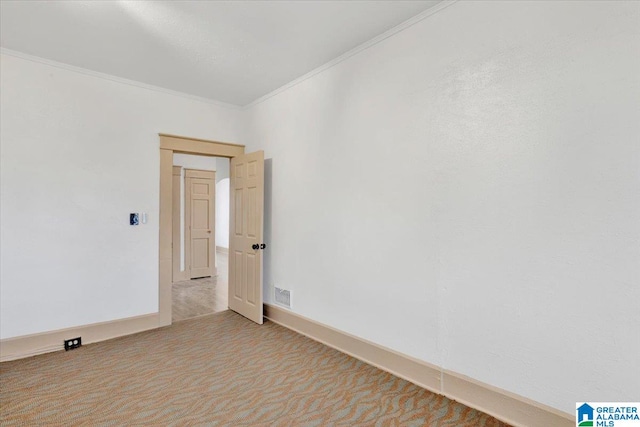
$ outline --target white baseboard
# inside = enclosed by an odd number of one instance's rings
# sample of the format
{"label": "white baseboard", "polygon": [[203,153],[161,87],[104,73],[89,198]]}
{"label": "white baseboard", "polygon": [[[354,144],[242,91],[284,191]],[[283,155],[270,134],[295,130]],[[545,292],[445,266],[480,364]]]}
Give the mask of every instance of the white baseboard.
{"label": "white baseboard", "polygon": [[158,313],[151,314],[104,322],[41,333],[0,340],[0,362],[8,361],[64,349],[64,340],[81,336],[83,345],[141,332],[159,327]]}
{"label": "white baseboard", "polygon": [[322,324],[299,315],[289,310],[269,304],[264,304],[265,317],[274,322],[324,344],[411,382],[435,393],[442,395],[488,414],[513,426],[531,427],[544,426],[564,427],[575,426],[575,419],[571,415],[526,398],[475,380],[465,376],[419,360]]}

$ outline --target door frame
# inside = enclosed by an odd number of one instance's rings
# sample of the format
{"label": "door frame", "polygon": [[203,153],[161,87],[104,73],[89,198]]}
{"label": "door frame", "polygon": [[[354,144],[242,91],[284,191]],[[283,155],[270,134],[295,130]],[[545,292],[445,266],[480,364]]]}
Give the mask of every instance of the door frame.
{"label": "door frame", "polygon": [[160,133],[160,175],[159,210],[159,273],[158,294],[159,298],[158,311],[158,320],[159,326],[172,325],[172,286],[173,252],[172,248],[173,232],[173,153],[193,154],[205,156],[231,158],[245,153],[245,145],[206,140]]}
{"label": "door frame", "polygon": [[180,226],[181,185],[182,166],[176,166],[174,165],[172,169],[172,239],[172,283],[187,280],[187,270],[180,271],[181,263],[181,242],[182,230]]}

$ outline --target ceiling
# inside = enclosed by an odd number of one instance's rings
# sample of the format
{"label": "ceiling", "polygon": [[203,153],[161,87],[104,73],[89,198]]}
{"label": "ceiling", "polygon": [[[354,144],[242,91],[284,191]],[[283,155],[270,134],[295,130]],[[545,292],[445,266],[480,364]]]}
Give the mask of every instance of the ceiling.
{"label": "ceiling", "polygon": [[242,106],[248,104],[435,5],[440,1],[137,1],[2,1],[0,5],[0,44],[4,48],[103,73],[197,96]]}

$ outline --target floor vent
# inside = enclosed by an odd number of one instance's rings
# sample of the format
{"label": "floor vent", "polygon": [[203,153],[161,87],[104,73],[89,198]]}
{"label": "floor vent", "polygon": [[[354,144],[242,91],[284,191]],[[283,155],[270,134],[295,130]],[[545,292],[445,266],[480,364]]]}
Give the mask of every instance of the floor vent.
{"label": "floor vent", "polygon": [[291,308],[291,291],[278,288],[279,287],[274,287],[274,292],[275,302],[286,307]]}

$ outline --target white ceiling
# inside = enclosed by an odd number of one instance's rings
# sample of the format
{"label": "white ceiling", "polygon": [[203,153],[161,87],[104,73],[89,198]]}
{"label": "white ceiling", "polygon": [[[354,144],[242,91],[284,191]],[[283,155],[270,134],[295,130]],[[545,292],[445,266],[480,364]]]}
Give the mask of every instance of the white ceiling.
{"label": "white ceiling", "polygon": [[238,105],[245,105],[318,67],[440,2],[438,1],[115,1],[2,1],[0,5],[0,43],[4,48],[103,73],[210,99]]}

